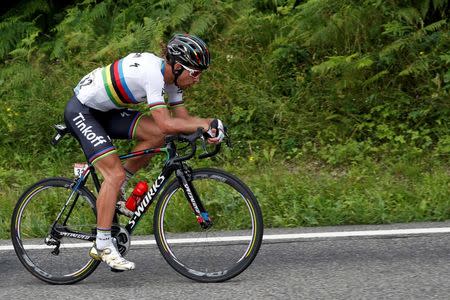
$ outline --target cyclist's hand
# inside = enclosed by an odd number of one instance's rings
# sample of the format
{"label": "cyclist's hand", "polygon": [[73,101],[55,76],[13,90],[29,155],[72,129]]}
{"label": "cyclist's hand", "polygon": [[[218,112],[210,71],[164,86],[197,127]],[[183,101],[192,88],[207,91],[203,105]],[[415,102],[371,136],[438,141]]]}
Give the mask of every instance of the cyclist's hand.
{"label": "cyclist's hand", "polygon": [[214,119],[210,124],[208,131],[206,133],[208,137],[208,143],[215,144],[222,142],[225,137],[226,132],[226,128],[223,124],[221,120],[217,119]]}

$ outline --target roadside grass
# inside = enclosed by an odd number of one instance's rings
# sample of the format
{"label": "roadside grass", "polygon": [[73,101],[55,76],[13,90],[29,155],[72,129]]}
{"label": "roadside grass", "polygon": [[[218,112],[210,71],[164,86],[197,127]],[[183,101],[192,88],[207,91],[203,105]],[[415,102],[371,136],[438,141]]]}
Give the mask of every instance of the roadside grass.
{"label": "roadside grass", "polygon": [[31,182],[39,180],[31,172],[27,172],[23,170],[6,170],[0,167],[0,238],[5,239],[9,238],[10,234],[10,223],[13,209],[16,203],[19,198],[23,188],[27,185],[27,182]]}
{"label": "roadside grass", "polygon": [[[285,227],[357,224],[373,224],[424,221],[442,221],[450,218],[450,176],[448,168],[444,165],[430,165],[427,161],[409,162],[367,162],[343,167],[332,167],[316,161],[284,162],[272,160],[271,162],[255,161],[241,158],[231,163],[221,162],[221,168],[233,173],[242,179],[255,193],[263,211],[265,227]],[[31,184],[45,177],[54,176],[72,176],[71,164],[63,163],[67,157],[62,156],[53,161],[53,167],[15,170],[0,168],[0,239],[10,239],[10,220],[13,208],[21,193]],[[153,209],[152,207],[137,228],[136,234],[148,234],[152,232]],[[154,166],[148,173],[140,172],[137,177],[152,182],[159,171],[161,164],[155,161]],[[207,161],[193,164],[215,166],[218,162]]]}
{"label": "roadside grass", "polygon": [[370,163],[363,165],[353,165],[346,168],[336,169],[309,163],[296,166],[288,171],[284,166],[280,165],[273,168],[260,168],[255,166],[254,175],[248,170],[242,175],[257,194],[264,213],[265,227],[276,227],[315,226],[354,224],[373,224],[422,221],[439,221],[448,219],[450,215],[450,180],[448,170],[437,166],[429,170],[419,164],[403,163],[399,162],[385,165]]}

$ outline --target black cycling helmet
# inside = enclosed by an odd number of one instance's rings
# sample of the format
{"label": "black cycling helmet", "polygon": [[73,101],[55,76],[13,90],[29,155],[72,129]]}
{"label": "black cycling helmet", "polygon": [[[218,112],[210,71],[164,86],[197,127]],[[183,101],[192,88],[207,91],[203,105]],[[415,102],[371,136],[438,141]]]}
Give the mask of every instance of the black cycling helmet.
{"label": "black cycling helmet", "polygon": [[197,70],[205,70],[209,67],[210,59],[210,54],[206,45],[205,42],[196,36],[187,34],[175,34],[172,38],[167,45],[166,58],[169,63],[173,66],[177,62],[186,67]]}

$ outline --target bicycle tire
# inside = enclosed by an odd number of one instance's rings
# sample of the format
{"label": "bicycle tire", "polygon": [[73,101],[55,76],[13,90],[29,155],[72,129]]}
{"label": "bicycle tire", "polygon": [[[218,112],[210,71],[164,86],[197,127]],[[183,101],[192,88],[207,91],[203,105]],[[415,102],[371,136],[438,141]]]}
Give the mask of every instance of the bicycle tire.
{"label": "bicycle tire", "polygon": [[263,232],[263,219],[261,210],[256,198],[249,188],[237,177],[221,170],[205,168],[192,171],[192,184],[200,197],[202,203],[213,222],[212,228],[205,230],[198,224],[189,202],[186,197],[177,179],[172,180],[159,198],[154,215],[154,231],[156,242],[161,253],[170,266],[183,276],[199,282],[222,282],[230,279],[240,274],[251,264],[257,254],[262,242]]}
{"label": "bicycle tire", "polygon": [[[90,258],[88,252],[92,242],[80,240],[76,238],[64,237],[59,238],[61,245],[57,254],[56,246],[48,246],[45,242],[45,238],[48,237],[52,226],[64,204],[73,190],[74,181],[66,178],[55,177],[42,180],[34,184],[21,195],[14,209],[11,221],[11,238],[17,256],[26,269],[34,276],[50,284],[71,284],[84,279],[94,271],[100,262]],[[96,227],[96,198],[86,187],[80,187],[71,199],[71,204],[75,202],[74,208],[70,213],[64,228],[92,235]],[[65,215],[59,220],[65,220]]]}

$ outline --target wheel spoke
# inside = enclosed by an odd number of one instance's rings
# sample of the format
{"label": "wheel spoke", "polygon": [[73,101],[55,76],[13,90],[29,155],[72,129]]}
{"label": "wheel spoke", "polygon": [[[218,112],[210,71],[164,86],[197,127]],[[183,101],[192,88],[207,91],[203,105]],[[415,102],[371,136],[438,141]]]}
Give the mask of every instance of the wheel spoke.
{"label": "wheel spoke", "polygon": [[175,182],[171,184],[161,199],[155,212],[155,220],[158,245],[167,261],[181,274],[198,281],[223,281],[235,276],[244,270],[251,262],[256,255],[262,239],[262,219],[259,207],[252,193],[236,178],[222,172],[210,170],[206,171],[194,171],[192,184],[211,220],[213,225],[206,230],[195,221],[193,210],[180,186]]}
{"label": "wheel spoke", "polygon": [[[12,229],[13,243],[20,260],[31,273],[42,280],[53,283],[72,283],[84,278],[94,270],[98,263],[90,259],[87,254],[92,243],[81,240],[82,236],[93,236],[93,231],[96,227],[95,200],[91,194],[82,188],[69,203],[70,209],[65,210],[59,221],[65,223],[56,223],[54,229],[51,228],[72,192],[69,179],[58,178],[41,181],[28,190],[20,199],[15,208],[12,220]],[[82,243],[84,247],[77,247]]]}

